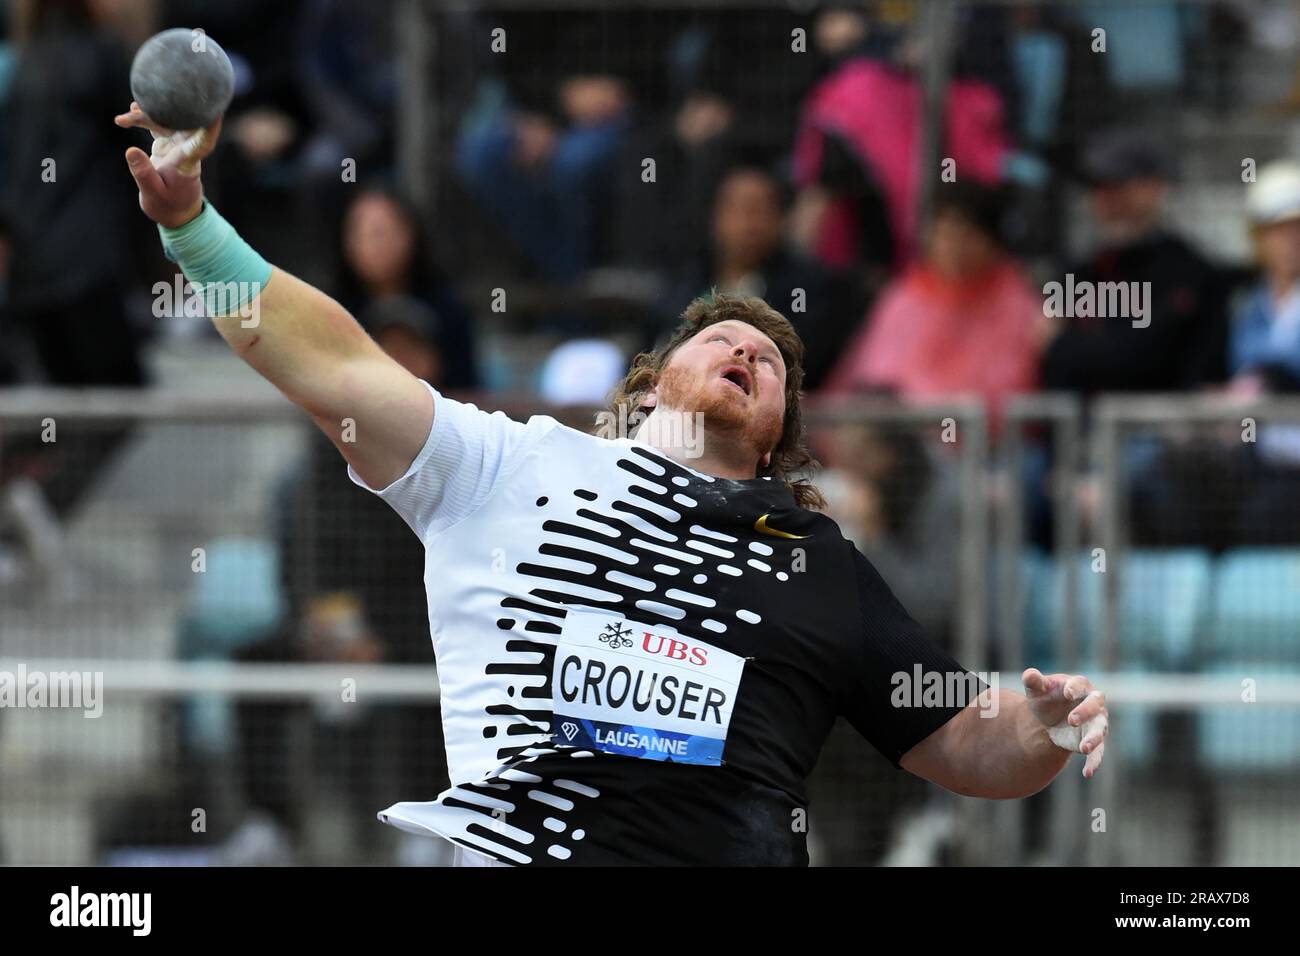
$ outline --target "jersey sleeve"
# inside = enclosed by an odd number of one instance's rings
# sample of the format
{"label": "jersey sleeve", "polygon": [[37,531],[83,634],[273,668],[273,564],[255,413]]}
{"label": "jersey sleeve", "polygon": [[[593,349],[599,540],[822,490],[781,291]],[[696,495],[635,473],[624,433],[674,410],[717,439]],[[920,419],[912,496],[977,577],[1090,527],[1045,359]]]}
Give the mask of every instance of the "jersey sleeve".
{"label": "jersey sleeve", "polygon": [[[854,547],[853,556],[861,617],[859,650],[841,701],[840,714],[897,768],[906,753],[971,703],[988,686],[926,637],[920,625],[910,616],[869,561]],[[941,680],[942,693],[923,694],[928,681]],[[922,690],[914,690],[919,680]]]}
{"label": "jersey sleeve", "polygon": [[434,403],[433,423],[425,443],[405,473],[383,489],[372,488],[348,465],[348,477],[356,484],[381,496],[423,541],[457,523],[480,507],[533,449],[559,422],[547,416],[534,416],[522,424],[497,411],[489,414],[472,405],[446,397],[426,382]]}

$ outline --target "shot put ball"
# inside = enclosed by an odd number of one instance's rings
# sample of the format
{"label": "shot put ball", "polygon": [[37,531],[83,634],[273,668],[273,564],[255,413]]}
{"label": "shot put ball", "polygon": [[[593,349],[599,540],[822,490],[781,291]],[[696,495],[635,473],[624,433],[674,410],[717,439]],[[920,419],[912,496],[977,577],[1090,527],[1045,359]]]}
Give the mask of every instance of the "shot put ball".
{"label": "shot put ball", "polygon": [[158,33],[143,44],[136,54],[131,68],[130,81],[132,96],[147,116],[158,124],[173,130],[188,130],[209,126],[229,107],[234,91],[234,72],[229,58],[215,40],[200,31],[183,28],[175,28]]}

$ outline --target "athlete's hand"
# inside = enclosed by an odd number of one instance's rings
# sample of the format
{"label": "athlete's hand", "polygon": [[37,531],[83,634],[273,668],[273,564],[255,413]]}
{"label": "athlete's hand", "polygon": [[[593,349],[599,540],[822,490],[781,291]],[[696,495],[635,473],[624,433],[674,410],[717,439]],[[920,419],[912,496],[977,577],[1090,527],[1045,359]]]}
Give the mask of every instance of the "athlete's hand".
{"label": "athlete's hand", "polygon": [[116,117],[114,123],[123,128],[141,127],[154,134],[151,155],[136,147],[129,148],[125,155],[129,169],[137,184],[141,209],[152,220],[166,227],[179,227],[197,216],[202,208],[201,160],[211,154],[217,143],[222,123],[221,116],[208,128],[185,131],[175,131],[164,128],[152,121],[133,100],[129,111]]}
{"label": "athlete's hand", "polygon": [[1030,712],[1045,726],[1052,742],[1063,749],[1080,752],[1086,755],[1083,776],[1090,778],[1102,760],[1105,738],[1108,732],[1108,715],[1104,694],[1093,687],[1089,679],[1081,675],[1057,674],[1046,676],[1034,668],[1029,668],[1021,675]]}

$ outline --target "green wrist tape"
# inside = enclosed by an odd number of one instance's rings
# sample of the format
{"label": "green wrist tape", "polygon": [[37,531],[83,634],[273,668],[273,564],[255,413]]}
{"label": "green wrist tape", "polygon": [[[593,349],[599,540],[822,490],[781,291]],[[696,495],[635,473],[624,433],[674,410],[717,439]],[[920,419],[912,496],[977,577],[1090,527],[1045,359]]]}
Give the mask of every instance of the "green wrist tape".
{"label": "green wrist tape", "polygon": [[234,315],[259,295],[271,276],[272,266],[242,239],[230,224],[205,200],[199,216],[179,228],[158,227],[165,254],[170,260],[179,264],[185,276],[203,298],[209,316]]}

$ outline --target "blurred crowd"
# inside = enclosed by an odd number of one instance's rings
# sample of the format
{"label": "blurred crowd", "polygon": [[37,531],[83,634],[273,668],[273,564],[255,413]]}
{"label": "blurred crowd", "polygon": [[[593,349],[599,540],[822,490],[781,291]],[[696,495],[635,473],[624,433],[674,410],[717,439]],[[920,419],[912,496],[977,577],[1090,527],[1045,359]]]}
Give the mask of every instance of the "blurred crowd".
{"label": "blurred crowd", "polygon": [[[111,122],[129,103],[130,55],[153,31],[200,24],[232,55],[238,84],[219,150],[204,166],[211,200],[266,257],[332,292],[404,366],[444,390],[522,390],[557,405],[600,402],[635,351],[658,342],[691,299],[711,289],[762,296],[792,320],[806,344],[806,391],[817,399],[869,394],[924,400],[969,395],[983,402],[996,443],[1009,397],[1037,392],[1228,392],[1246,397],[1300,391],[1300,166],[1278,151],[1245,180],[1240,156],[1221,166],[1219,185],[1240,190],[1233,214],[1248,224],[1251,255],[1246,263],[1183,233],[1169,207],[1189,162],[1176,148],[1179,122],[1262,111],[1286,129],[1300,119],[1300,74],[1292,70],[1275,102],[1247,87],[1238,68],[1255,51],[1300,48],[1300,12],[1292,2],[954,4],[949,46],[907,0],[817,4],[811,9],[430,12],[438,50],[424,110],[436,215],[418,203],[400,174],[398,116],[410,116],[400,58],[405,5],[394,0],[224,0],[10,0],[0,63],[0,385],[141,386],[150,383],[149,349],[160,340],[206,335],[202,327],[154,318],[149,289],[172,278],[150,225],[139,214],[121,153],[138,138]],[[351,485],[323,440],[283,484],[279,551],[290,608],[286,625],[241,647],[243,659],[427,660],[418,557],[404,525]],[[911,427],[878,425],[828,430],[816,438],[832,512],[933,633],[950,633],[952,608],[934,586],[956,576],[951,536],[960,506],[954,455]],[[1277,428],[1259,445],[1196,441],[1132,451],[1137,543],[1184,544],[1189,502],[1230,493],[1211,525],[1195,524],[1200,544],[1300,543],[1300,511],[1286,506],[1300,468],[1300,440]],[[23,436],[5,435],[0,470],[9,509],[33,518],[35,484],[58,520],[94,478]],[[1148,290],[1140,320],[1046,306],[1045,282],[1118,283]],[[240,717],[250,759],[280,759],[281,711],[247,706]],[[1054,449],[1044,441],[1032,456],[1031,535],[1051,544],[1045,491]],[[380,721],[347,728],[361,754],[368,734],[427,740],[437,715],[414,713],[419,731]],[[550,344],[522,375],[495,354],[503,342],[534,336]],[[255,792],[252,802],[292,829],[286,794]],[[122,431],[70,460],[103,459],[127,434]],[[293,530],[304,523],[328,533],[303,552]],[[931,95],[937,63],[945,80],[940,101]],[[495,289],[510,293],[505,314],[493,308]],[[412,757],[408,772],[437,773]]]}

